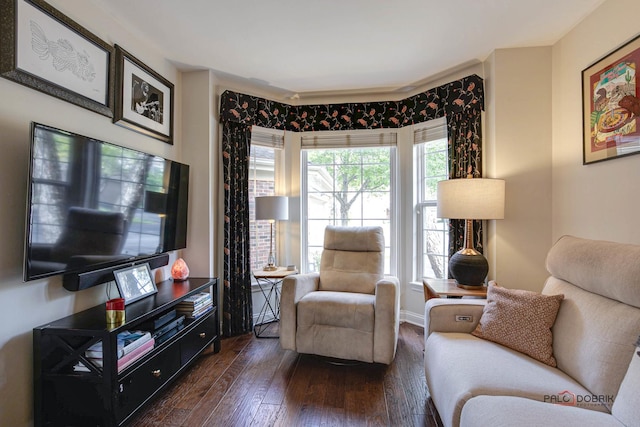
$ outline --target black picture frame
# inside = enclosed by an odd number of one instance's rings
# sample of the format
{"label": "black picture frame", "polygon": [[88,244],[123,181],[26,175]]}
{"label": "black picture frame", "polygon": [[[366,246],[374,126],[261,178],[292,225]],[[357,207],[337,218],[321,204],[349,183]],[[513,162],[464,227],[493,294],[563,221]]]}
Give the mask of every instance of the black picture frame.
{"label": "black picture frame", "polygon": [[173,133],[174,85],[121,47],[115,44],[116,82],[115,107],[113,122],[120,125],[170,144],[173,144]]}
{"label": "black picture frame", "polygon": [[585,165],[640,153],[640,34],[636,36],[599,59],[582,71],[583,155],[583,164]]}
{"label": "black picture frame", "polygon": [[157,288],[152,278],[149,263],[145,263],[125,268],[114,271],[114,275],[117,287],[121,297],[125,299],[125,305],[157,293]]}
{"label": "black picture frame", "polygon": [[[113,88],[115,72],[114,48],[85,28],[42,0],[0,0],[0,75],[5,78],[47,94],[111,118],[113,114],[114,97]],[[54,45],[58,48],[53,52],[50,45]]]}

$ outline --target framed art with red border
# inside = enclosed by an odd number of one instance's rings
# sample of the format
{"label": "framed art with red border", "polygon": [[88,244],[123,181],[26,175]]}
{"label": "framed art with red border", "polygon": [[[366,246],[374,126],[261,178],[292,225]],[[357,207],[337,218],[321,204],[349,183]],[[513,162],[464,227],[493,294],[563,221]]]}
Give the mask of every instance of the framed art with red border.
{"label": "framed art with red border", "polygon": [[600,59],[582,71],[583,125],[583,165],[634,154],[640,153],[640,78],[638,71],[640,64],[640,35],[636,37]]}

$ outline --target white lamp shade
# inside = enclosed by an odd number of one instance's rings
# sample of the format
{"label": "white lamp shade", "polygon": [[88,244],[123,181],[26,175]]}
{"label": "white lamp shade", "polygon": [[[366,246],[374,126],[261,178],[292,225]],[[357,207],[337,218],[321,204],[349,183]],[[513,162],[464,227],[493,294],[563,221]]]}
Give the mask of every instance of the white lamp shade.
{"label": "white lamp shade", "polygon": [[288,220],[288,198],[285,196],[264,196],[255,198],[255,220]]}
{"label": "white lamp shade", "polygon": [[505,202],[505,181],[499,179],[468,178],[464,179],[455,179],[439,181],[437,187],[437,216],[441,218],[458,219],[472,219],[476,220],[491,219],[503,219]]}

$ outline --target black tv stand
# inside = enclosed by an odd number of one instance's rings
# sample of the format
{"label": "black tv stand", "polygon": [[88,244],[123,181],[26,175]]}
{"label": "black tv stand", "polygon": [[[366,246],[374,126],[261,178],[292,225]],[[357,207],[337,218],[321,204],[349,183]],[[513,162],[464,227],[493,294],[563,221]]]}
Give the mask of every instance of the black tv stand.
{"label": "black tv stand", "polygon": [[[158,293],[126,306],[125,323],[113,328],[107,327],[105,304],[100,305],[33,329],[34,357],[34,426],[119,426],[128,422],[151,398],[155,396],[189,366],[199,354],[211,346],[216,354],[220,349],[219,317],[217,295],[217,278],[192,278],[183,282],[164,281],[157,284]],[[118,333],[128,330],[139,330],[174,309],[183,300],[192,295],[204,291],[212,292],[213,309],[201,317],[185,320],[183,329],[119,372],[116,341]],[[103,367],[99,368],[87,361],[85,352],[92,344],[102,341]],[[73,367],[80,362],[88,366],[88,372],[79,372]]]}

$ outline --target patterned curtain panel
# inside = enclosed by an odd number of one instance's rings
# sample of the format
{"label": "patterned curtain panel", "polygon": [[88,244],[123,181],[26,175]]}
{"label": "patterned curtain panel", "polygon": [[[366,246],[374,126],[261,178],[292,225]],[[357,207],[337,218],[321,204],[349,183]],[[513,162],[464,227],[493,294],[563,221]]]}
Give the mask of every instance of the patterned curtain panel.
{"label": "patterned curtain panel", "polygon": [[[447,117],[448,136],[449,142],[449,179],[465,179],[469,174],[476,178],[482,177],[482,146],[481,111],[477,109],[455,112]],[[449,224],[449,257],[464,247],[465,225],[465,220],[450,219]],[[483,254],[483,237],[482,221],[473,221],[473,247]]]}
{"label": "patterned curtain panel", "polygon": [[234,336],[252,331],[253,311],[251,293],[249,229],[249,194],[248,190],[249,176],[249,161],[251,134],[250,127],[241,123],[225,122],[223,126],[222,145],[224,184],[224,238],[223,319],[223,335],[228,336]]}
{"label": "patterned curtain panel", "polygon": [[[228,336],[251,331],[252,309],[250,286],[248,192],[248,162],[250,139],[250,126],[255,125],[267,128],[298,132],[328,130],[344,130],[396,128],[415,124],[447,116],[451,156],[451,177],[465,177],[468,169],[476,176],[481,176],[481,145],[480,114],[484,104],[483,80],[475,74],[402,100],[392,101],[294,106],[232,91],[225,91],[220,98],[220,121],[223,125],[223,154],[225,189],[224,297],[223,332]],[[452,227],[452,245],[461,246],[464,234],[464,225],[459,233],[458,226]],[[476,225],[476,248],[482,250],[481,227]],[[462,239],[458,245],[458,235]]]}

